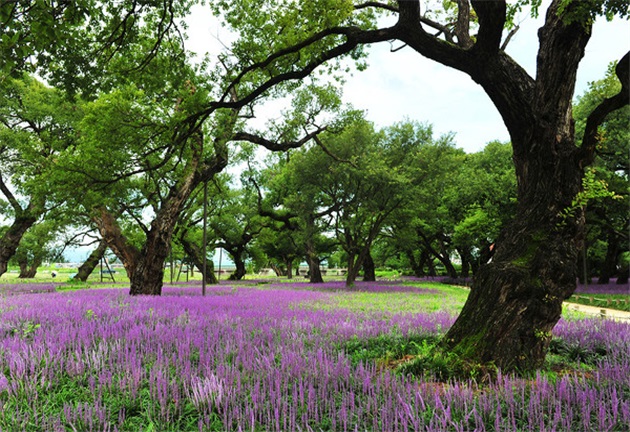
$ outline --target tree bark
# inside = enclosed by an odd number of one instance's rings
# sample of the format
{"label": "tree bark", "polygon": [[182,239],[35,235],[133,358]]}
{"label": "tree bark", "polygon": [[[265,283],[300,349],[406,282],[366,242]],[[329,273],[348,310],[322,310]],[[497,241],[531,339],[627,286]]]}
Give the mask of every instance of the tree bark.
{"label": "tree bark", "polygon": [[[470,0],[480,22],[477,37],[471,48],[444,43],[423,30],[418,22],[419,2],[398,1],[400,39],[426,57],[469,74],[474,81],[481,85],[499,111],[511,136],[518,189],[518,208],[516,218],[498,236],[493,261],[478,270],[470,295],[460,315],[443,340],[443,346],[469,361],[493,364],[504,370],[526,371],[540,367],[544,361],[552,330],[560,317],[563,301],[575,291],[577,250],[582,242],[584,222],[582,208],[573,203],[582,189],[583,168],[592,162],[597,127],[607,113],[628,103],[628,60],[624,58],[616,70],[622,81],[622,90],[619,95],[605,101],[589,116],[582,146],[576,148],[571,107],[578,67],[591,33],[592,22],[587,20],[576,2],[552,1],[547,11],[545,23],[538,33],[540,41],[535,79],[500,49],[507,8],[505,1]],[[569,19],[571,13],[579,19]]]}
{"label": "tree bark", "polygon": [[454,352],[470,360],[482,363],[492,363],[505,370],[530,370],[542,367],[554,327],[561,315],[563,301],[574,292],[576,285],[578,251],[582,243],[584,220],[582,207],[572,207],[572,201],[581,190],[583,170],[577,163],[565,163],[575,159],[576,150],[570,116],[556,117],[557,124],[551,124],[548,116],[531,114],[536,119],[532,127],[515,133],[511,131],[515,153],[514,157],[519,187],[519,204],[516,218],[501,233],[496,243],[496,250],[492,262],[479,269],[468,299],[458,319],[445,336],[444,343]]}
{"label": "tree bark", "polygon": [[107,243],[102,239],[95,250],[93,250],[86,260],[78,269],[77,273],[72,279],[85,282],[92,273],[97,266],[104,255],[107,249]]}
{"label": "tree bark", "polygon": [[292,279],[293,277],[293,262],[290,258],[286,263],[287,269],[287,279]]}
{"label": "tree bark", "polygon": [[365,257],[363,264],[364,277],[363,278],[364,281],[375,282],[376,280],[375,269],[375,265],[372,257],[370,252],[368,252]]}
{"label": "tree bark", "polygon": [[469,277],[472,259],[472,256],[469,248],[459,248],[458,250],[461,260],[461,268],[460,275],[463,279]]}

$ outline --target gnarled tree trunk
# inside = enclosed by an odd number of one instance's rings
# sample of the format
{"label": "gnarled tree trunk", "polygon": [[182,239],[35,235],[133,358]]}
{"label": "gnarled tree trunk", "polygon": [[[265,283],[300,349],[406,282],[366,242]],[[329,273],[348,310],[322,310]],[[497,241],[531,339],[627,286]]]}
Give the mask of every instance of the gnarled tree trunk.
{"label": "gnarled tree trunk", "polygon": [[[243,257],[245,250],[244,246],[238,246],[233,249],[228,247],[223,247],[230,255],[235,265],[235,271],[230,275],[229,280],[241,280],[245,276],[246,272],[246,267],[244,262]],[[291,274],[290,269],[289,270],[289,274]]]}
{"label": "gnarled tree trunk", "polygon": [[582,169],[576,164],[563,164],[564,158],[574,158],[575,148],[572,132],[568,122],[561,137],[556,134],[562,127],[546,129],[540,128],[526,131],[521,135],[532,137],[536,143],[529,143],[530,150],[542,147],[565,157],[553,158],[543,154],[537,157],[531,153],[524,157],[515,156],[519,178],[519,207],[516,218],[503,230],[496,243],[496,251],[492,262],[480,268],[476,275],[470,295],[458,319],[445,336],[445,343],[456,353],[482,363],[492,362],[502,368],[512,370],[529,370],[540,367],[544,361],[553,328],[560,318],[563,302],[576,288],[576,264],[582,236],[583,216],[581,209],[574,209],[574,214],[568,215],[566,209],[571,208],[572,200],[581,190]]}
{"label": "gnarled tree trunk", "polygon": [[309,238],[306,243],[306,260],[308,264],[309,268],[309,283],[323,283],[323,279],[320,267],[321,262],[313,245],[312,238]]}
{"label": "gnarled tree trunk", "polygon": [[[543,364],[554,327],[561,315],[563,301],[573,293],[576,287],[578,251],[583,241],[584,223],[582,185],[584,167],[592,162],[597,141],[597,127],[609,112],[629,103],[628,54],[617,69],[623,88],[620,94],[603,102],[588,118],[582,147],[576,147],[571,105],[577,69],[590,35],[590,24],[571,22],[563,15],[559,1],[554,0],[548,10],[545,25],[539,30],[540,46],[538,57],[536,81],[524,73],[505,54],[488,50],[501,34],[499,25],[487,25],[494,19],[505,16],[505,4],[472,0],[483,26],[487,27],[487,33],[478,37],[479,52],[485,54],[483,67],[467,71],[482,85],[501,113],[511,135],[518,188],[518,206],[516,218],[500,233],[492,261],[478,271],[469,297],[459,317],[442,341],[449,349],[472,361],[493,364],[505,370],[531,371]],[[563,13],[572,13],[576,3],[570,3]]]}

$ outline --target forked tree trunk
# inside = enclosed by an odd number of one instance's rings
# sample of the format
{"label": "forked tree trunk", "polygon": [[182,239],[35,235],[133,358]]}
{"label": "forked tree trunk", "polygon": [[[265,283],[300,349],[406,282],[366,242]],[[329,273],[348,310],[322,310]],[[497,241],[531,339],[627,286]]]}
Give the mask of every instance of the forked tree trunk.
{"label": "forked tree trunk", "polygon": [[104,255],[107,249],[107,243],[102,239],[95,250],[93,250],[86,260],[78,269],[77,273],[72,279],[85,282],[92,273],[97,266]]}
{"label": "forked tree trunk", "polygon": [[40,263],[41,265],[41,258],[38,263],[36,259],[30,266],[26,258],[24,258],[17,261],[20,269],[20,272],[17,278],[24,279],[34,278],[37,272],[37,268]]}

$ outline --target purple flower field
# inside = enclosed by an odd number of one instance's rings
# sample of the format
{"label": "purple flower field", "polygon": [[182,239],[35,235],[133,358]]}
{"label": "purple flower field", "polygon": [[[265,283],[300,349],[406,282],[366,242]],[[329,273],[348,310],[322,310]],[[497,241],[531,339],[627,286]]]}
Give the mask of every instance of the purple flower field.
{"label": "purple flower field", "polygon": [[[312,305],[330,301],[343,286],[331,285],[319,292],[305,284],[253,287],[209,286],[206,298],[200,296],[200,287],[186,288],[165,287],[163,297],[129,297],[125,289],[104,289],[63,292],[14,293],[0,296],[0,430],[13,431],[225,431],[485,431],[629,431],[630,419],[630,324],[597,319],[561,321],[553,333],[567,348],[587,352],[596,349],[604,353],[592,371],[537,375],[529,379],[500,375],[494,383],[481,385],[471,380],[444,384],[417,377],[402,376],[373,362],[353,363],[342,347],[349,341],[387,336],[438,335],[451,325],[455,317],[442,313],[362,313],[341,309],[320,310]],[[410,290],[418,295],[435,295],[431,290],[381,284],[354,288],[360,290],[388,291],[394,297]]]}

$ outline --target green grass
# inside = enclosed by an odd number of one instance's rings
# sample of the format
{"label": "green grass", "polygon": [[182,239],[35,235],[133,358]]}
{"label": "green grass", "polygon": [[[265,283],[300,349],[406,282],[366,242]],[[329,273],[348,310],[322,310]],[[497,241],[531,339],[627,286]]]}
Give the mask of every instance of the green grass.
{"label": "green grass", "polygon": [[335,293],[333,303],[327,307],[334,308],[340,308],[358,312],[381,313],[411,313],[444,311],[453,314],[458,314],[467,298],[469,291],[461,288],[437,283],[428,282],[409,284],[413,286],[439,291],[440,295],[425,293],[421,294],[412,292],[394,294],[385,292],[381,293],[357,292],[341,292]]}

